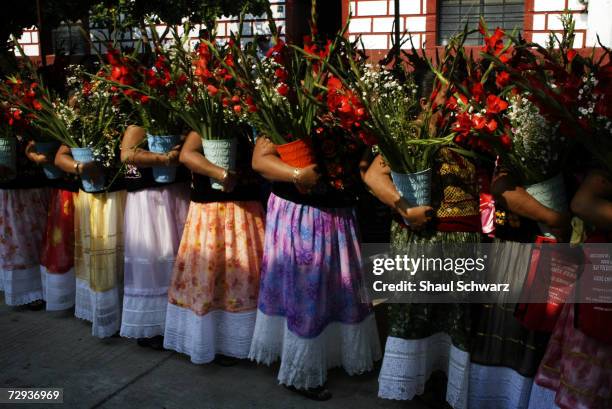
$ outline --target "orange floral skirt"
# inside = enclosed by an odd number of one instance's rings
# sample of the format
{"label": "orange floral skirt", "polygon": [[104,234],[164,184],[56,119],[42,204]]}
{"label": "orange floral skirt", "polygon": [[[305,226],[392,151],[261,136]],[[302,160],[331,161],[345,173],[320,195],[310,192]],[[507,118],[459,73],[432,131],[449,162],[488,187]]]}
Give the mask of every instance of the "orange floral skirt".
{"label": "orange floral skirt", "polygon": [[198,315],[203,315],[217,309],[229,312],[239,312],[256,309],[257,303],[261,261],[263,252],[264,230],[264,214],[262,205],[257,201],[247,202],[225,202],[199,203],[191,202],[186,223],[173,272],[173,276],[169,293],[169,302],[179,307],[188,308]]}

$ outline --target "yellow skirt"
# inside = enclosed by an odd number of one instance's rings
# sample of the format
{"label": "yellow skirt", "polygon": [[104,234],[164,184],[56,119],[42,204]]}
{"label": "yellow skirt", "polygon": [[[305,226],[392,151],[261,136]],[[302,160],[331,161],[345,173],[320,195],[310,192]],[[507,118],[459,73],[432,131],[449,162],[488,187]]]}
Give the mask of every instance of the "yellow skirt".
{"label": "yellow skirt", "polygon": [[124,259],[123,226],[126,197],[126,191],[90,194],[82,192],[75,196],[75,272],[77,279],[89,284],[90,289],[96,292],[103,292],[114,288],[123,283],[123,271]]}

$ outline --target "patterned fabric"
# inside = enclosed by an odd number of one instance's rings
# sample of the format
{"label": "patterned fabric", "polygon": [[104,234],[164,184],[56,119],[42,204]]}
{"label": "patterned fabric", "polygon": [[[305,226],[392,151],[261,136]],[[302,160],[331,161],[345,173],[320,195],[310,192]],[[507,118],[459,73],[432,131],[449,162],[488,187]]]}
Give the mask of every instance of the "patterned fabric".
{"label": "patterned fabric", "polygon": [[537,384],[556,392],[555,402],[561,409],[604,409],[612,407],[612,345],[605,344],[587,336],[574,326],[575,304],[566,304],[558,320],[547,350],[539,369],[536,379]]}
{"label": "patterned fabric", "polygon": [[66,273],[74,267],[74,204],[73,193],[68,191],[58,189],[54,189],[51,196],[51,200],[47,217],[47,224],[41,260],[41,265],[44,266],[49,273],[60,274]]}
{"label": "patterned fabric", "polygon": [[169,302],[174,305],[189,309],[198,315],[204,315],[213,310],[223,310],[229,312],[240,312],[256,309],[264,235],[264,213],[260,202],[249,202],[225,202],[199,203],[191,202],[178,254],[174,268],[171,286],[169,292]]}
{"label": "patterned fabric", "polygon": [[448,148],[442,148],[437,153],[435,160],[437,171],[436,175],[434,176],[432,197],[440,199],[433,202],[436,209],[436,216],[439,218],[450,218],[474,216],[479,216],[479,196],[476,169],[475,165],[470,161]]}
{"label": "patterned fabric", "polygon": [[90,194],[81,191],[76,197],[75,204],[75,272],[77,279],[89,284],[89,288],[95,292],[104,292],[115,288],[123,282],[124,253],[123,248],[123,226],[126,191]]}
{"label": "patterned fabric", "polygon": [[371,311],[370,306],[361,302],[360,291],[362,283],[361,270],[361,256],[354,213],[350,208],[321,209],[293,203],[272,194],[269,199],[266,223],[266,244],[262,265],[262,272],[259,302],[259,310],[269,316],[286,316],[288,329],[299,337],[315,338],[332,322],[352,324],[361,322]]}
{"label": "patterned fabric", "polygon": [[5,302],[9,305],[23,305],[42,298],[42,284],[40,270],[40,254],[46,223],[46,215],[50,192],[46,189],[28,189],[8,190],[0,189],[0,290],[5,291]]}
{"label": "patterned fabric", "polygon": [[46,225],[46,217],[50,194],[48,189],[2,190],[0,192],[0,269],[5,270],[21,270],[35,267],[40,265],[40,251]]}
{"label": "patterned fabric", "polygon": [[[394,303],[387,306],[390,327],[389,336],[406,339],[419,339],[428,337],[437,333],[442,332],[450,335],[454,345],[463,350],[468,349],[471,329],[471,305],[459,303],[451,304],[402,304]],[[391,233],[392,249],[400,254],[406,254],[410,244],[460,243],[477,243],[479,239],[479,233],[455,232],[438,232],[430,231],[414,232],[405,228],[397,223],[393,223]]]}

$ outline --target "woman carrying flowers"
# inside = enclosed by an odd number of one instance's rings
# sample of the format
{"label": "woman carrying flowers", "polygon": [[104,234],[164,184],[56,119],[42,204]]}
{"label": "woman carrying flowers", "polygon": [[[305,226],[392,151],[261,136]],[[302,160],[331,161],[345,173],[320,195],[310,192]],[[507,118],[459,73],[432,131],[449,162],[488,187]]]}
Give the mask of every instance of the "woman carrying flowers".
{"label": "woman carrying flowers", "polygon": [[76,290],[75,317],[92,322],[92,335],[101,338],[113,336],[119,331],[121,322],[121,286],[123,282],[123,225],[126,194],[122,177],[117,177],[118,167],[105,168],[99,161],[80,162],[74,158],[69,147],[63,144],[56,154],[55,165],[65,172],[84,178],[94,180],[106,179],[113,182],[108,186],[97,192],[85,191],[82,186],[75,200],[75,260]]}
{"label": "woman carrying flowers", "polygon": [[354,209],[354,199],[350,192],[326,191],[318,194],[314,190],[323,186],[315,164],[299,169],[280,160],[276,145],[264,138],[259,138],[253,157],[253,168],[273,183],[266,219],[266,235],[257,321],[250,354],[251,359],[268,365],[280,358],[279,382],[315,400],[327,400],[332,396],[325,386],[328,369],[340,365],[351,375],[367,372],[380,357],[380,349],[375,320],[371,307],[362,301],[359,294],[361,267],[361,258]]}
{"label": "woman carrying flowers", "polygon": [[[46,231],[42,247],[41,262],[41,271],[43,283],[43,295],[47,311],[54,311],[70,309],[75,305],[76,290],[75,286],[74,261],[74,197],[78,192],[78,183],[72,175],[62,173],[55,179],[47,180],[47,185],[52,188],[50,201],[46,221]],[[40,149],[40,143],[31,141],[26,149],[26,154],[30,160],[40,166],[52,166],[55,158],[55,152]]]}
{"label": "woman carrying flowers", "polygon": [[[470,305],[461,303],[439,304],[410,303],[406,304],[390,304],[388,308],[390,331],[387,341],[379,381],[379,398],[409,400],[424,393],[426,383],[435,372],[442,372],[447,378],[445,399],[453,408],[467,408],[469,355],[472,321]],[[391,247],[402,254],[409,254],[410,249],[416,246],[442,244],[445,249],[447,244],[479,243],[480,239],[479,201],[476,168],[470,159],[447,146],[437,146],[432,157],[431,199],[428,204],[418,205],[399,192],[391,177],[392,171],[381,155],[375,159],[364,178],[372,193],[402,216],[393,223],[391,231]],[[444,102],[442,90],[431,100],[434,79],[432,73],[428,71],[421,78],[418,90],[422,112],[415,121],[427,134],[436,135],[439,116],[432,110]],[[435,394],[442,395],[438,389]]]}
{"label": "woman carrying flowers", "polygon": [[[529,408],[538,409],[601,409],[609,407],[612,397],[612,332],[608,326],[612,317],[612,309],[610,304],[599,304],[583,300],[578,293],[577,304],[569,303],[565,304],[556,324],[546,351],[536,375],[534,388],[537,393],[533,393]],[[608,170],[598,169],[591,172],[586,178],[571,202],[571,207],[575,214],[584,222],[586,237],[585,243],[587,258],[589,253],[588,243],[610,243],[612,227],[612,178]],[[589,264],[581,279],[588,285],[587,276]],[[594,287],[606,285],[592,281]],[[598,247],[594,252],[601,253],[602,247]],[[593,259],[595,265],[599,264],[599,260]]]}
{"label": "woman carrying flowers", "polygon": [[43,308],[43,290],[41,278],[41,250],[45,232],[49,194],[47,183],[41,169],[26,158],[26,148],[28,141],[16,136],[14,127],[9,124],[9,110],[4,111],[5,106],[1,106],[0,128],[3,133],[1,140],[11,139],[15,145],[16,161],[10,167],[8,163],[0,163],[0,291],[4,292],[5,303],[10,306],[27,305],[34,309]]}
{"label": "woman carrying flowers", "polygon": [[75,258],[76,292],[75,317],[92,322],[92,335],[101,338],[113,336],[119,331],[121,322],[121,299],[124,261],[123,250],[123,229],[126,192],[119,162],[119,142],[121,133],[126,125],[127,119],[118,97],[110,87],[99,81],[90,82],[79,68],[75,68],[68,81],[73,93],[68,104],[46,97],[43,104],[44,117],[39,120],[42,126],[63,143],[55,155],[55,165],[68,174],[77,175],[81,181],[80,190],[75,200]]}
{"label": "woman carrying flowers", "polygon": [[188,191],[185,178],[180,170],[177,178],[154,178],[153,168],[172,168],[178,166],[179,153],[178,146],[174,146],[166,153],[154,153],[141,146],[147,139],[146,129],[136,126],[129,126],[123,137],[121,151],[121,160],[127,167],[125,182],[127,194],[123,231],[125,240],[124,289],[123,308],[120,335],[124,337],[137,338],[139,345],[162,349],[168,299],[168,290],[188,207]]}
{"label": "woman carrying flowers", "polygon": [[[187,136],[180,155],[180,161],[192,171],[191,200],[183,234],[174,266],[169,292],[164,340],[164,347],[189,355],[192,362],[198,364],[209,363],[216,359],[221,365],[233,364],[235,358],[242,359],[247,358],[255,324],[256,307],[264,236],[264,212],[260,201],[259,180],[250,167],[252,147],[248,132],[240,126],[226,132],[235,139],[236,147],[235,167],[226,168],[215,165],[203,153],[203,140],[197,132],[192,132]],[[221,190],[212,187],[221,185]]]}

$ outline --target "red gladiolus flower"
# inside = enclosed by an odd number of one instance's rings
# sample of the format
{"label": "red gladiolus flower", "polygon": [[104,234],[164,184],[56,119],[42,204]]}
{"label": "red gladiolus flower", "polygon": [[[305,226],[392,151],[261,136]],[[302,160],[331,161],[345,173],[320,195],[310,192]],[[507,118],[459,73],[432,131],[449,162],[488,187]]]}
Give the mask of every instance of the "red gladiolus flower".
{"label": "red gladiolus flower", "polygon": [[287,72],[283,69],[281,68],[277,68],[275,71],[275,76],[280,80],[278,81],[284,82],[287,80],[288,76]]}
{"label": "red gladiolus flower", "polygon": [[208,85],[207,88],[208,92],[210,96],[215,97],[218,93],[219,92],[218,88],[212,85]]}
{"label": "red gladiolus flower", "polygon": [[507,71],[503,71],[499,73],[498,73],[496,77],[496,84],[499,88],[503,88],[509,83],[510,79],[510,75]]}
{"label": "red gladiolus flower", "polygon": [[470,91],[474,100],[480,102],[484,96],[484,86],[479,82],[477,83],[476,83],[472,86]]}
{"label": "red gladiolus flower", "polygon": [[485,125],[485,128],[490,132],[488,133],[492,133],[497,129],[498,125],[497,121],[494,119],[490,119],[492,120],[487,121]]}
{"label": "red gladiolus flower", "polygon": [[576,50],[572,49],[569,49],[567,53],[567,58],[570,63],[573,61],[577,54]]}
{"label": "red gladiolus flower", "polygon": [[239,103],[240,101],[240,97],[236,95],[234,95],[231,100],[232,100],[233,103]]}
{"label": "red gladiolus flower", "polygon": [[500,142],[503,148],[507,150],[510,150],[512,146],[512,141],[510,137],[506,134],[504,133],[500,138]]}
{"label": "red gladiolus flower", "polygon": [[487,97],[487,114],[498,114],[504,111],[508,108],[508,103],[497,96],[492,94]]}
{"label": "red gladiolus flower", "polygon": [[37,100],[33,100],[32,103],[32,105],[34,109],[39,111],[42,110],[42,104]]}
{"label": "red gladiolus flower", "polygon": [[148,103],[150,99],[149,96],[146,95],[142,95],[140,98],[141,103],[144,104]]}
{"label": "red gladiolus flower", "polygon": [[504,31],[497,27],[494,34],[489,37],[485,37],[485,48],[487,52],[490,52],[496,55],[502,51],[504,47],[503,38],[505,35]]}
{"label": "red gladiolus flower", "polygon": [[234,112],[238,114],[240,114],[242,111],[242,106],[240,105],[234,105],[233,108]]}
{"label": "red gladiolus flower", "polygon": [[280,85],[277,88],[278,93],[283,96],[287,96],[289,92],[289,88],[286,83],[285,85],[284,83]]}

